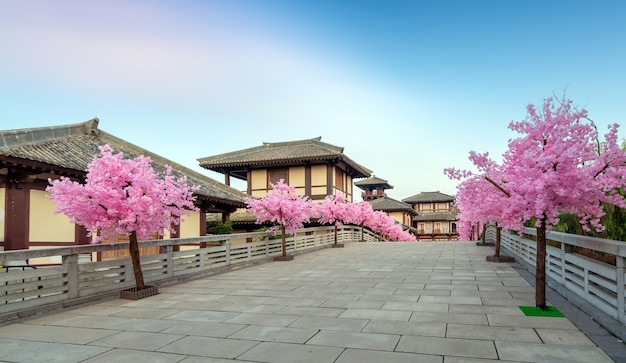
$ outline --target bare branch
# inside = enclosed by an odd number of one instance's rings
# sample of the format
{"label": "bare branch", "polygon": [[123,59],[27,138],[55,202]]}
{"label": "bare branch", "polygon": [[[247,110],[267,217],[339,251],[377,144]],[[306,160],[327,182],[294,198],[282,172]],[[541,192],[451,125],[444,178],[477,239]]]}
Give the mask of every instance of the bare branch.
{"label": "bare branch", "polygon": [[501,186],[490,178],[486,176],[484,178],[493,185],[499,190],[504,193],[507,197],[509,197],[511,196],[509,192],[507,191]]}

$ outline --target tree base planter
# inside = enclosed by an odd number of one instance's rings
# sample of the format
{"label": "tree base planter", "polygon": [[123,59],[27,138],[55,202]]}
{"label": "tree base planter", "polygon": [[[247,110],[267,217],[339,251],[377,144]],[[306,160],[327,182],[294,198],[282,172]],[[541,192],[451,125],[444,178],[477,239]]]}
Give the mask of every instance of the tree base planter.
{"label": "tree base planter", "polygon": [[511,256],[486,256],[486,260],[490,262],[515,262],[515,258]]}
{"label": "tree base planter", "polygon": [[476,242],[476,245],[479,246],[495,246],[495,243],[489,242],[484,243],[482,242]]}
{"label": "tree base planter", "polygon": [[333,243],[332,248],[343,248],[344,246],[344,244],[342,244],[336,243],[338,244],[334,244]]}
{"label": "tree base planter", "polygon": [[541,308],[533,306],[519,306],[520,310],[521,309],[525,316],[546,317],[563,318],[566,316],[555,307],[553,306],[546,306],[546,310],[542,310]]}
{"label": "tree base planter", "polygon": [[272,259],[275,261],[289,261],[294,259],[294,256],[292,255],[286,255],[284,256],[280,255],[282,256],[277,256]]}
{"label": "tree base planter", "polygon": [[125,299],[133,300],[137,300],[152,296],[159,294],[157,286],[146,286],[143,290],[139,290],[135,287],[130,288],[126,289],[120,291],[120,298]]}

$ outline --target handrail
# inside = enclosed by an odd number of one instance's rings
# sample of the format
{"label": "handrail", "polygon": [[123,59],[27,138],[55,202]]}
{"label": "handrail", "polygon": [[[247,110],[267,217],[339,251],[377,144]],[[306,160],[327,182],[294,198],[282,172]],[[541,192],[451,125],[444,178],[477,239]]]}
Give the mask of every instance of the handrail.
{"label": "handrail", "polygon": [[[121,250],[128,251],[128,243],[105,244],[69,246],[27,250],[0,251],[0,300],[0,322],[41,311],[43,307],[51,309],[114,295],[123,289],[135,286],[131,261],[129,257],[92,262],[92,256],[96,256],[98,252]],[[139,247],[160,247],[160,253],[140,257],[146,284],[158,285],[172,283],[208,273],[214,273],[265,261],[281,254],[281,238],[270,239],[266,232],[255,232],[183,238],[142,241]],[[302,228],[286,240],[286,251],[290,254],[298,254],[331,246],[335,241],[334,227]],[[337,239],[339,244],[361,240],[362,232],[365,241],[377,241],[379,237],[368,230],[353,226],[338,227]],[[32,259],[52,256],[60,260],[61,264],[21,270],[12,268]],[[249,241],[254,239],[258,242],[234,243],[230,241]],[[205,242],[220,245],[202,247]]]}

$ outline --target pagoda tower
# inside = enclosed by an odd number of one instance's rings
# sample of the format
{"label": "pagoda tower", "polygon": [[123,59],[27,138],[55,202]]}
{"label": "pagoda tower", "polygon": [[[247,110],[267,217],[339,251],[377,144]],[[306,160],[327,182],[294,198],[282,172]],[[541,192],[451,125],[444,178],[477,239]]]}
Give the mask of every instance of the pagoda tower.
{"label": "pagoda tower", "polygon": [[384,180],[373,175],[373,176],[363,180],[353,183],[358,187],[363,190],[362,194],[362,199],[365,201],[370,201],[376,199],[386,197],[385,189],[393,189],[393,186],[388,183],[387,180]]}

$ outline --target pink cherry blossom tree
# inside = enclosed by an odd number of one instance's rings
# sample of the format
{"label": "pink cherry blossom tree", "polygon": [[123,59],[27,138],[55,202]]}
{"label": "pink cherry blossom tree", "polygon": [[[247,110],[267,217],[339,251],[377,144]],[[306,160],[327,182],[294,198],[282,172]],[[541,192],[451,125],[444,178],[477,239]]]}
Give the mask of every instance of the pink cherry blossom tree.
{"label": "pink cherry blossom tree", "polygon": [[337,241],[337,228],[345,223],[350,223],[349,221],[351,217],[350,212],[352,211],[350,205],[353,203],[347,203],[344,195],[340,193],[336,195],[328,195],[321,204],[318,205],[317,211],[319,214],[319,222],[323,224],[329,224],[334,225],[334,246],[338,246]]}
{"label": "pink cherry blossom tree", "polygon": [[[617,190],[623,187],[626,176],[626,154],[617,143],[618,124],[610,125],[608,133],[601,142],[596,128],[585,110],[574,110],[572,101],[564,99],[556,102],[549,98],[544,100],[540,112],[532,104],[527,107],[528,116],[524,121],[510,123],[509,128],[524,136],[510,140],[501,167],[486,157],[475,157],[472,161],[479,170],[479,174],[451,169],[446,170],[449,176],[455,178],[468,178],[459,185],[457,197],[462,219],[468,218],[499,221],[506,228],[522,230],[525,222],[535,218],[537,231],[536,306],[546,310],[545,291],[546,230],[557,224],[559,213],[569,213],[578,215],[585,230],[593,229],[599,232],[603,229],[599,219],[603,214],[602,201],[624,208],[626,203]],[[483,201],[494,193],[498,196],[482,205]],[[499,205],[489,212],[489,208],[494,202]]]}
{"label": "pink cherry blossom tree", "polygon": [[180,223],[181,217],[197,209],[194,205],[195,197],[192,193],[198,188],[188,186],[186,177],[177,178],[173,176],[171,167],[167,166],[163,175],[159,176],[153,168],[149,157],[140,156],[134,159],[124,159],[122,152],[115,154],[109,145],[100,146],[101,156],[96,155],[87,167],[87,173],[84,185],[65,177],[55,180],[49,180],[50,185],[46,189],[57,208],[56,212],[66,214],[73,223],[82,225],[87,229],[90,236],[95,235],[94,243],[105,241],[114,242],[117,235],[129,235],[129,250],[132,261],[137,290],[143,290],[145,286],[140,261],[138,239],[148,239],[153,232],[163,236],[164,231],[172,231],[172,226]]}
{"label": "pink cherry blossom tree", "polygon": [[351,203],[349,216],[351,216],[351,220],[347,223],[352,223],[361,227],[361,241],[364,241],[364,227],[370,216],[374,212],[371,204],[365,201],[362,201],[357,203]]}
{"label": "pink cherry blossom tree", "polygon": [[286,259],[286,231],[295,235],[296,230],[303,227],[304,223],[309,222],[315,211],[315,207],[308,197],[297,195],[295,188],[286,184],[282,179],[277,183],[271,184],[272,190],[264,197],[259,199],[251,198],[246,199],[247,210],[256,216],[256,223],[261,224],[267,222],[275,223],[281,227],[282,237],[282,257]]}

